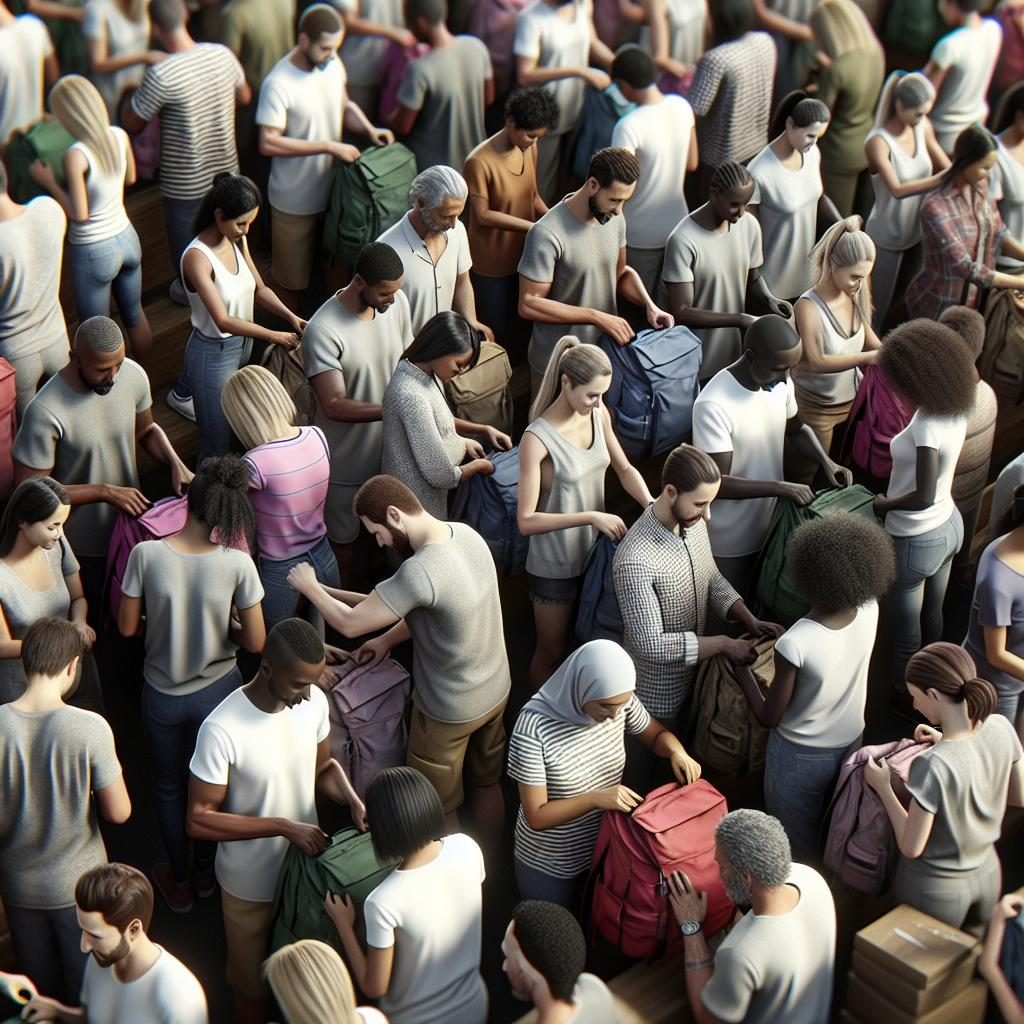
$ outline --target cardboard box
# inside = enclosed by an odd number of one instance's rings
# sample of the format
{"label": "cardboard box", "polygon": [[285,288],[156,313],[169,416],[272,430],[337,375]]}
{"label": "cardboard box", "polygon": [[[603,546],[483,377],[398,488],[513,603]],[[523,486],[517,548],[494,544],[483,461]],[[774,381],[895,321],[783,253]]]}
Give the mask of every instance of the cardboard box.
{"label": "cardboard box", "polygon": [[979,942],[973,937],[906,905],[901,905],[857,933],[854,940],[854,950],[917,989],[929,989],[967,960],[976,961],[980,950]]}
{"label": "cardboard box", "polygon": [[846,1009],[863,1020],[886,1024],[983,1024],[987,1002],[988,988],[981,978],[971,982],[968,987],[923,1015],[915,1016],[906,1012],[890,1001],[851,971],[848,977],[846,1000]]}
{"label": "cardboard box", "polygon": [[976,953],[969,956],[956,965],[946,974],[934,980],[928,988],[918,989],[905,980],[854,950],[852,964],[854,974],[903,1010],[916,1017],[924,1014],[968,986],[975,974],[977,959]]}

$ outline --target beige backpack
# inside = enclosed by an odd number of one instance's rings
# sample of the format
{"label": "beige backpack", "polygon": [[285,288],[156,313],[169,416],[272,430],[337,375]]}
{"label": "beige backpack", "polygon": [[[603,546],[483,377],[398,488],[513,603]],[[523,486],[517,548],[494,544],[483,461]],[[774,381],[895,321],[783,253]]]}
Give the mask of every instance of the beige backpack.
{"label": "beige backpack", "polygon": [[513,423],[513,405],[511,387],[512,369],[505,349],[500,345],[484,340],[481,344],[479,359],[474,367],[459,374],[445,384],[445,393],[456,417],[470,421],[491,426],[507,434],[511,434]]}

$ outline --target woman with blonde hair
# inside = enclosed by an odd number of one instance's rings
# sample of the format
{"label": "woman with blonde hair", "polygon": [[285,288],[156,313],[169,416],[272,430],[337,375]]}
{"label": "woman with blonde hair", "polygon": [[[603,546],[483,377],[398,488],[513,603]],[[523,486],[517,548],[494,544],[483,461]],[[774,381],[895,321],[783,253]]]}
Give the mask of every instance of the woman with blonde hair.
{"label": "woman with blonde hair", "polygon": [[[295,426],[296,406],[280,381],[264,367],[251,365],[238,370],[225,382],[220,403],[228,425],[247,450],[244,459],[250,473],[250,499],[255,515],[258,570],[264,587],[263,612],[268,629],[283,619],[295,616],[300,595],[285,582],[290,568],[305,561],[312,566],[320,583],[329,588],[340,588],[339,568],[327,535],[324,512],[329,483],[330,454],[325,435],[318,426]],[[323,620],[311,605],[304,615],[323,632]]]}
{"label": "woman with blonde hair", "polygon": [[928,115],[933,105],[936,93],[932,83],[922,73],[895,71],[886,79],[876,112],[874,126],[868,134],[864,147],[874,192],[874,202],[865,229],[876,244],[876,259],[872,281],[875,305],[873,325],[876,332],[881,331],[893,296],[903,291],[896,286],[899,280],[908,281],[915,275],[920,262],[921,208],[924,193],[938,186],[950,161],[939,145]]}
{"label": "woman with blonde hair", "polygon": [[530,681],[535,689],[553,674],[564,658],[567,649],[570,617],[578,595],[585,559],[598,531],[617,541],[627,530],[621,518],[604,511],[605,472],[611,464],[625,491],[644,509],[654,500],[640,473],[630,464],[613,431],[611,418],[601,399],[611,385],[612,365],[603,350],[566,335],[556,345],[530,412],[531,421],[519,445],[518,527],[529,540],[527,568],[536,629],[536,645],[530,668]]}
{"label": "woman with blonde hair", "polygon": [[91,78],[102,96],[111,119],[117,118],[119,104],[125,92],[138,86],[142,79],[146,66],[160,62],[167,54],[149,48],[151,29],[147,0],[85,0],[81,32],[87,43]]}
{"label": "woman with blonde hair", "polygon": [[141,303],[141,245],[137,233],[128,218],[124,204],[124,188],[136,181],[135,163],[127,134],[119,127],[111,127],[103,101],[94,85],[80,75],[61,77],[49,93],[49,105],[56,118],[76,140],[62,158],[67,188],[62,187],[51,169],[39,160],[31,165],[32,178],[59,202],[67,215],[73,285],[79,321],[110,313],[110,300],[112,292],[132,348],[131,355],[145,366],[151,349],[152,333]]}
{"label": "woman with blonde hair", "polygon": [[819,141],[824,189],[844,218],[868,203],[858,203],[858,181],[868,165],[864,150],[864,140],[871,126],[874,108],[883,83],[885,62],[882,48],[865,15],[852,0],[823,0],[810,12],[809,23],[815,44],[830,60],[816,76],[817,97],[831,109],[830,131]]}
{"label": "woman with blonde hair", "polygon": [[263,973],[287,1024],[387,1024],[387,1019],[377,1008],[357,1006],[351,978],[343,960],[334,948],[319,940],[303,939],[278,949],[264,962]]}
{"label": "woman with blonde hair", "polygon": [[800,419],[813,429],[825,451],[829,452],[835,427],[846,421],[858,384],[857,370],[877,360],[880,341],[871,326],[871,294],[870,277],[875,255],[874,242],[861,228],[861,217],[852,216],[833,225],[812,250],[810,258],[816,273],[816,284],[801,296],[795,306],[796,324],[803,346],[800,362],[792,373]]}

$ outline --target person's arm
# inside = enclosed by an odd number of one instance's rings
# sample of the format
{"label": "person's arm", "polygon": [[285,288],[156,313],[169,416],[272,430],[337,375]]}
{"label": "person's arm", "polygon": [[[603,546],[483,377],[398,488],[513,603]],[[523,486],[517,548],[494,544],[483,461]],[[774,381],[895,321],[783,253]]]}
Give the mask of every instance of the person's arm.
{"label": "person's arm", "polygon": [[362,831],[366,831],[365,807],[341,765],[331,754],[330,738],[326,737],[318,743],[316,767],[316,790],[337,804],[349,807],[356,827]]}
{"label": "person's arm", "polygon": [[736,678],[755,718],[761,726],[770,729],[776,728],[781,721],[792,699],[798,669],[776,650],[774,654],[774,678],[766,696],[761,690],[749,666],[744,664],[736,668]]}
{"label": "person's arm", "polygon": [[350,163],[356,160],[361,153],[357,147],[341,142],[326,140],[309,140],[289,137],[283,134],[283,129],[266,125],[259,125],[259,152],[264,157],[289,157],[317,155],[324,154],[346,163]]}
{"label": "person's arm", "polygon": [[718,466],[722,476],[721,486],[718,495],[718,499],[742,500],[747,498],[776,497],[788,498],[801,506],[808,505],[813,499],[813,492],[809,486],[783,481],[772,481],[751,479],[730,475],[733,455],[732,451],[707,453]]}
{"label": "person's arm", "polygon": [[950,158],[939,145],[933,126],[930,120],[927,116],[924,120],[924,131],[926,147],[932,162],[932,168],[936,175],[949,169],[951,163]]}
{"label": "person's arm", "polygon": [[25,7],[26,11],[39,17],[71,22],[80,24],[85,19],[85,12],[84,7],[56,2],[52,0],[26,0]]}
{"label": "person's arm", "polygon": [[104,820],[114,824],[124,824],[129,818],[132,810],[131,803],[124,778],[122,773],[113,783],[103,788],[95,790],[94,796],[98,813]]}
{"label": "person's arm", "polygon": [[[488,197],[470,193],[470,202],[472,214],[475,221],[484,227],[493,229],[526,233],[533,227],[533,222],[522,218],[491,209],[488,205]],[[541,217],[546,210],[546,206],[544,211],[537,215]]]}
{"label": "person's arm", "polygon": [[611,468],[615,473],[624,491],[644,510],[654,500],[642,475],[630,462],[616,436],[608,409],[602,403],[601,412],[603,420],[606,445],[609,453]]}
{"label": "person's arm", "polygon": [[65,153],[62,161],[67,189],[61,186],[50,166],[37,159],[30,165],[29,172],[33,180],[50,194],[63,208],[69,220],[78,223],[83,223],[89,219],[89,209],[86,182],[86,175],[88,171],[88,161],[80,150],[69,148]]}
{"label": "person's arm", "polygon": [[1004,895],[992,910],[978,966],[978,973],[987,983],[1005,1024],[1024,1024],[1024,1009],[1015,992],[1008,982],[1000,966],[1006,922],[1020,915],[1024,900],[1016,893]]}
{"label": "person's arm", "polygon": [[600,38],[591,13],[590,32],[590,45],[588,53],[588,60],[593,64],[598,64],[609,70],[613,62],[615,54]]}
{"label": "person's arm", "polygon": [[[660,70],[678,78],[683,78],[688,70],[687,66],[670,55],[670,30],[668,13],[665,0],[640,0],[639,5],[631,0],[620,0],[620,11],[626,19],[641,24],[647,23],[650,33],[650,52],[656,67]],[[689,170],[696,170],[695,163]]]}
{"label": "person's arm", "polygon": [[[949,66],[942,66],[936,61],[935,50],[922,71],[925,77],[928,78],[935,90],[936,96],[940,93],[941,89],[949,70]],[[936,51],[942,41],[936,46]]]}
{"label": "person's arm", "polygon": [[900,853],[911,860],[920,858],[924,852],[934,826],[935,814],[925,810],[916,798],[912,798],[909,810],[905,809],[893,789],[890,768],[884,758],[877,762],[870,756],[863,769],[865,780],[880,798],[894,831]]}
{"label": "person's arm", "polygon": [[106,21],[100,16],[92,26],[86,26],[86,31],[92,32],[86,38],[90,70],[94,75],[107,74],[140,64],[154,64],[165,58],[167,54],[157,51],[147,51],[124,53],[117,56],[110,56]]}
{"label": "person's arm", "polygon": [[635,332],[629,322],[616,314],[584,307],[574,306],[549,297],[553,283],[533,280],[520,273],[520,286],[518,312],[521,317],[528,320],[568,326],[581,325],[592,325],[621,345],[627,345],[635,336]]}
{"label": "person's arm", "polygon": [[135,422],[135,443],[150,456],[154,461],[169,467],[171,474],[171,485],[175,494],[181,495],[194,476],[178,455],[163,428],[154,421],[151,406],[136,415]]}
{"label": "person's arm", "polygon": [[[870,172],[877,175],[894,198],[901,199],[933,190],[940,184],[945,171],[945,167],[928,177],[901,182],[898,177],[891,161],[889,144],[880,136],[876,135],[869,139],[864,146]],[[933,167],[936,162],[933,156]]]}
{"label": "person's arm", "polygon": [[538,66],[538,57],[516,57],[516,80],[520,86],[526,87],[545,84],[569,78],[579,78],[597,90],[604,90],[611,82],[609,75],[604,71],[594,68],[578,66],[569,66],[542,68]]}
{"label": "person's arm", "polygon": [[697,780],[701,774],[701,765],[687,754],[683,745],[675,735],[652,717],[643,731],[636,738],[658,757],[669,761],[676,780],[680,785],[687,785]]}
{"label": "person's arm", "polygon": [[618,257],[616,284],[618,293],[629,301],[643,308],[650,327],[656,329],[668,328],[674,326],[674,319],[671,314],[664,311],[655,305],[638,273],[626,264],[627,256],[626,246],[621,246]]}
{"label": "person's arm", "polygon": [[468,269],[457,275],[455,283],[452,304],[452,309],[460,314],[466,319],[470,326],[482,332],[488,341],[495,343],[495,337],[492,329],[478,320],[474,292]]}
{"label": "person's arm", "polygon": [[[307,322],[287,307],[274,290],[265,283],[260,272],[251,255],[247,238],[243,237],[240,243],[241,251],[255,283],[254,303],[271,314],[289,324],[294,332],[294,339],[282,343],[290,350],[298,347]],[[292,337],[285,332],[285,337]]]}
{"label": "person's arm", "polygon": [[751,268],[748,274],[746,289],[748,295],[752,294],[758,298],[762,304],[768,308],[769,312],[787,319],[792,319],[794,315],[793,306],[787,301],[779,298],[772,293],[766,280],[762,277],[759,266]]}
{"label": "person's arm", "polygon": [[803,23],[791,19],[768,7],[765,0],[751,0],[758,26],[766,31],[784,36],[794,41],[812,43],[814,39],[810,27]]}
{"label": "person's arm", "polygon": [[358,604],[351,605],[327,595],[317,580],[314,569],[306,562],[293,567],[288,573],[287,582],[312,603],[331,627],[348,638],[359,637],[385,628],[397,623],[400,617],[389,608],[375,591]]}
{"label": "person's arm", "polygon": [[342,13],[346,36],[374,36],[389,40],[404,48],[409,48],[415,46],[416,38],[410,30],[404,27],[389,25],[362,17],[359,12],[361,7],[357,1],[353,9]]}
{"label": "person's arm", "polygon": [[629,788],[620,784],[586,792],[570,798],[548,799],[547,785],[528,785],[519,783],[518,788],[522,809],[528,826],[535,831],[543,831],[574,821],[595,810],[630,812],[643,801],[643,797]]}
{"label": "person's arm", "polygon": [[349,423],[368,423],[382,420],[383,413],[382,406],[378,403],[362,402],[348,397],[343,371],[336,369],[318,373],[310,379],[310,384],[314,392],[319,406],[326,417],[334,421]]}
{"label": "person's arm", "polygon": [[[715,972],[715,958],[709,951],[702,927],[694,935],[683,935],[684,970],[687,999],[692,1016],[693,1024],[722,1024],[719,1020],[705,1008],[701,995]],[[676,871],[670,874],[667,880],[670,903],[678,925],[694,921],[703,924],[707,910],[707,894],[699,891],[685,873]]]}
{"label": "person's arm", "polygon": [[694,305],[694,282],[666,282],[669,304],[669,310],[677,323],[692,329],[730,327],[745,330],[756,322],[757,317],[741,311],[727,313],[702,309]]}
{"label": "person's arm", "polygon": [[7,622],[6,615],[3,611],[2,604],[0,602],[0,660],[17,659],[21,657],[21,640],[13,639]]}
{"label": "person's arm", "polygon": [[786,436],[796,451],[810,461],[816,461],[825,474],[830,486],[837,488],[851,486],[853,479],[851,471],[832,460],[823,448],[817,436],[811,428],[800,420],[798,415],[794,414],[789,417],[786,424]]}
{"label": "person's arm", "polygon": [[876,515],[882,518],[890,511],[896,510],[911,511],[920,511],[929,507],[935,502],[939,461],[939,453],[937,449],[923,446],[916,446],[916,488],[912,491],[891,497],[880,495],[875,498],[873,507]]}
{"label": "person's arm", "polygon": [[691,129],[686,168],[686,172],[693,172],[698,169],[700,161],[700,156],[698,136],[696,125],[693,125]]}
{"label": "person's arm", "polygon": [[506,451],[510,450],[513,446],[512,438],[491,425],[474,422],[455,417],[453,421],[457,433],[461,436],[471,434],[485,437],[489,445],[495,450]]}
{"label": "person's arm", "polygon": [[1002,671],[1024,682],[1024,658],[1007,649],[1006,641],[1007,637],[1007,626],[992,626],[982,625],[984,641],[986,660],[992,668]]}
{"label": "person's arm", "polygon": [[21,1011],[23,1015],[22,1019],[34,1022],[56,1021],[62,1024],[77,1024],[77,1022],[86,1022],[86,1007],[69,1007],[52,998],[35,994]]}
{"label": "person's arm", "polygon": [[249,607],[237,609],[237,621],[232,621],[229,631],[229,637],[232,643],[256,655],[262,651],[266,640],[266,629],[261,604],[257,603]]}
{"label": "person's arm", "polygon": [[[151,502],[135,487],[125,487],[103,483],[64,485],[72,507],[101,502],[108,503],[137,518],[151,506]],[[15,484],[34,476],[52,476],[53,466],[42,468],[29,467],[14,459]]]}
{"label": "person's arm", "polygon": [[368,946],[364,951],[355,932],[356,908],[349,895],[340,896],[328,891],[325,897],[324,906],[335,926],[343,947],[347,964],[359,990],[368,998],[378,999],[386,994],[390,985],[394,959],[394,944],[384,947]]}
{"label": "person's arm", "polygon": [[[91,649],[95,641],[95,632],[88,624],[87,620],[88,606],[84,593],[80,572],[76,570],[65,574],[64,579],[70,600],[68,619],[77,629],[86,645],[87,650]],[[61,544],[67,545],[67,541],[62,539]]]}
{"label": "person's arm", "polygon": [[139,635],[142,631],[142,615],[143,601],[141,597],[132,597],[123,594],[118,611],[117,622],[118,629],[122,636],[129,637]]}
{"label": "person's arm", "polygon": [[803,345],[801,359],[801,366],[807,373],[818,374],[836,373],[870,364],[877,360],[879,354],[873,349],[863,349],[859,352],[840,355],[831,355],[824,352],[823,341],[824,327],[822,319],[823,314],[812,299],[802,298],[797,301],[795,308],[797,330]]}

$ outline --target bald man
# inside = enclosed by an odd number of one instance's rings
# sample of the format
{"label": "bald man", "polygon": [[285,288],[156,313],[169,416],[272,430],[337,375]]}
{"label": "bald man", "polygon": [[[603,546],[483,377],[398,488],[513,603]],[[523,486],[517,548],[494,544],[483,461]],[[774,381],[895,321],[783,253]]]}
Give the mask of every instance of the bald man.
{"label": "bald man", "polygon": [[800,506],[810,504],[814,492],[806,485],[784,481],[783,456],[787,437],[799,453],[820,466],[832,487],[845,487],[853,480],[848,470],[831,461],[812,431],[799,418],[790,372],[803,354],[800,338],[789,322],[776,315],[760,317],[745,333],[742,357],[713,376],[695,401],[693,416],[693,443],[711,456],[722,472],[722,485],[708,525],[713,554],[720,571],[742,597],[746,597],[752,569],[765,540],[777,497],[789,498]]}

